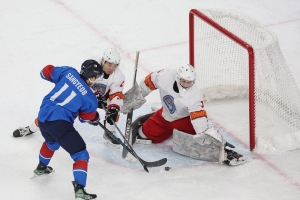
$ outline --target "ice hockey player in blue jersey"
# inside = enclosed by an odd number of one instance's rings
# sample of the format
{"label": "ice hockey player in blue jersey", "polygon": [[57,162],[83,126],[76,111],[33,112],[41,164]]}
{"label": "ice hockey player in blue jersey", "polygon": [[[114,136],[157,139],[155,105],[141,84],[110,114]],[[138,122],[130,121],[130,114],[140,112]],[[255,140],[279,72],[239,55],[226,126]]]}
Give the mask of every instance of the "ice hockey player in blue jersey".
{"label": "ice hockey player in blue jersey", "polygon": [[[123,92],[125,80],[125,77],[121,70],[119,66],[121,61],[121,57],[120,53],[117,49],[113,48],[107,48],[104,52],[102,57],[99,61],[100,65],[102,66],[103,72],[102,76],[96,80],[96,83],[92,87],[93,90],[98,99],[98,108],[105,110],[107,116],[111,116],[103,121],[107,129],[117,137],[117,133],[115,131],[115,126],[113,122],[117,123],[119,118],[119,112],[123,105],[124,96]],[[38,117],[28,126],[20,127],[13,132],[13,136],[17,138],[27,136],[33,134],[39,130],[38,123]],[[110,136],[105,130],[103,136],[105,140],[103,144],[117,148],[120,148],[121,145]]]}
{"label": "ice hockey player in blue jersey", "polygon": [[97,78],[102,75],[103,72],[102,68],[98,62],[94,60],[87,60],[82,64],[80,73],[78,73],[76,69],[68,66],[55,67],[52,65],[48,65],[41,70],[40,74],[42,78],[55,84],[54,88],[44,97],[38,114],[39,126],[41,133],[45,140],[42,145],[39,156],[39,163],[34,172],[36,176],[48,174],[54,170],[48,165],[55,151],[59,149],[60,146],[68,152],[74,161],[73,170],[74,181],[72,181],[75,193],[75,198],[88,199],[94,199],[98,196],[94,194],[88,194],[85,190],[89,157],[89,154],[86,148],[86,145],[83,139],[73,126],[74,120],[77,116],[81,122],[87,122],[92,125],[97,125],[100,119],[97,111],[98,103],[97,99],[90,87],[94,84]]}

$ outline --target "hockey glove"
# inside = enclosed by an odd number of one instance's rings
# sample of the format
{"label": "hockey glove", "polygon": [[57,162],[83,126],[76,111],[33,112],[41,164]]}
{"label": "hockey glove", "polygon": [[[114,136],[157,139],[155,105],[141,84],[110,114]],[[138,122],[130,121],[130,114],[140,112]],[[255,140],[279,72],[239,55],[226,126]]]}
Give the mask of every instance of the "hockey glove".
{"label": "hockey glove", "polygon": [[88,123],[92,125],[97,126],[100,120],[100,117],[98,112],[96,110],[96,115],[94,119],[88,122]]}
{"label": "hockey glove", "polygon": [[113,105],[109,105],[107,109],[106,116],[106,121],[111,125],[115,124],[113,123],[116,122],[118,115],[119,110],[119,106],[114,104]]}
{"label": "hockey glove", "polygon": [[102,96],[100,95],[97,97],[98,101],[98,108],[102,109],[106,109],[107,105],[107,100]]}

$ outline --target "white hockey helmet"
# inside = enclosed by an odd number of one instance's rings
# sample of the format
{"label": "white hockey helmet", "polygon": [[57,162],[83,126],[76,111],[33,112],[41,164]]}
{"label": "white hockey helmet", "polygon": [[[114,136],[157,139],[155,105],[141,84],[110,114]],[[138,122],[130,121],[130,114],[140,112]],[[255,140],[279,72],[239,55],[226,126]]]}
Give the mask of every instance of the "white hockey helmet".
{"label": "white hockey helmet", "polygon": [[118,50],[113,48],[110,48],[106,49],[104,53],[102,59],[104,60],[102,61],[106,61],[114,64],[120,65],[119,64],[121,60],[120,54]]}
{"label": "white hockey helmet", "polygon": [[[194,68],[193,66],[189,64],[185,64],[178,68],[176,75],[176,80],[178,87],[180,96],[184,96],[186,92],[195,82],[196,77],[196,73]],[[192,83],[188,88],[184,87],[180,84],[180,79],[183,79],[187,81],[192,81]]]}

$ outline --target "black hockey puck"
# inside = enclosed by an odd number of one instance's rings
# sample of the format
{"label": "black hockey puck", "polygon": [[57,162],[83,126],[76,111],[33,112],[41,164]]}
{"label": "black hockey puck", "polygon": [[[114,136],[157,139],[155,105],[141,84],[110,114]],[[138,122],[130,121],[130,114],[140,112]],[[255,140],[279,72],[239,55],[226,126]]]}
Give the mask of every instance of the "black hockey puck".
{"label": "black hockey puck", "polygon": [[165,171],[169,171],[171,168],[172,167],[165,167]]}

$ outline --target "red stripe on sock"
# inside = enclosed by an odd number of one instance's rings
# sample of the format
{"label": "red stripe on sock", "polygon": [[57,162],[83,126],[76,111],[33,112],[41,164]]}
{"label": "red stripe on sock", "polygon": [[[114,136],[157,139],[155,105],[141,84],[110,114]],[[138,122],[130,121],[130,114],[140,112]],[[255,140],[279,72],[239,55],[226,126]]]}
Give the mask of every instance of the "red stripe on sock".
{"label": "red stripe on sock", "polygon": [[82,169],[86,171],[87,171],[88,165],[88,164],[87,160],[77,160],[73,165],[73,170],[78,169]]}
{"label": "red stripe on sock", "polygon": [[45,142],[44,142],[40,150],[40,153],[43,157],[48,158],[52,158],[53,155],[55,151],[53,151],[50,149],[48,147]]}

